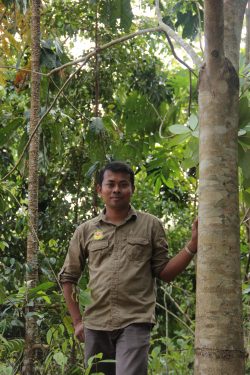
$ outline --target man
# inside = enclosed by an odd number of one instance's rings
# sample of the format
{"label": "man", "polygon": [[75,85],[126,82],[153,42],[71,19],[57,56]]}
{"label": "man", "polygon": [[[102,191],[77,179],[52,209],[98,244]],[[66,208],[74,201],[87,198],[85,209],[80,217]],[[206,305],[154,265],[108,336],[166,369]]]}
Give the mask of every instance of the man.
{"label": "man", "polygon": [[[97,190],[105,205],[104,209],[99,216],[84,223],[77,228],[71,241],[64,265],[60,273],[60,277],[67,306],[73,321],[76,336],[81,342],[85,341],[85,363],[92,356],[98,353],[103,353],[103,359],[114,359],[115,363],[100,363],[93,366],[92,372],[102,372],[108,375],[147,375],[147,357],[149,348],[150,330],[155,321],[154,313],[155,307],[155,276],[169,283],[185,269],[197,251],[197,220],[193,224],[191,241],[170,261],[167,256],[167,244],[163,227],[159,220],[152,215],[137,211],[129,204],[134,191],[134,173],[128,165],[121,162],[112,162],[105,166],[100,173]],[[92,303],[86,309],[83,320],[74,291],[74,286],[78,281],[84,268],[86,260],[88,260],[89,274],[89,287],[91,291]]]}

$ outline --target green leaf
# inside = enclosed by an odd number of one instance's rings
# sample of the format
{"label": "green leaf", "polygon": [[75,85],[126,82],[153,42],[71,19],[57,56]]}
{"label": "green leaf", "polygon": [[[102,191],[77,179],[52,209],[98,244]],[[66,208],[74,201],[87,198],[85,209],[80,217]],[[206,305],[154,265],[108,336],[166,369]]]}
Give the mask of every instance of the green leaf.
{"label": "green leaf", "polygon": [[88,170],[85,175],[88,178],[92,178],[92,177],[94,174],[98,169],[100,163],[98,162],[100,161],[96,161]]}
{"label": "green leaf", "polygon": [[0,243],[0,249],[3,250],[5,249],[6,246],[8,249],[9,246],[7,242],[6,244],[6,242],[1,240]]}
{"label": "green leaf", "polygon": [[121,28],[122,28],[127,32],[128,32],[130,28],[132,23],[133,15],[131,5],[131,1],[129,0],[122,0],[121,3],[121,23],[120,21]]}
{"label": "green leaf", "polygon": [[38,292],[42,291],[46,291],[51,288],[55,286],[55,283],[53,282],[48,281],[48,282],[43,283],[39,285],[36,287],[29,289],[29,298],[33,298],[37,296]]}
{"label": "green leaf", "polygon": [[124,108],[123,120],[125,123],[127,134],[147,132],[148,133],[156,131],[158,126],[158,120],[155,111],[149,103],[146,97],[142,95],[135,91],[129,95],[126,101]]}
{"label": "green leaf", "polygon": [[73,327],[72,325],[72,321],[70,317],[66,315],[66,316],[63,317],[63,322],[67,331],[67,332],[70,336],[73,332],[74,333]]}
{"label": "green leaf", "polygon": [[249,208],[250,206],[250,193],[246,191],[243,191],[243,192],[242,196],[244,201]]}
{"label": "green leaf", "polygon": [[92,120],[90,124],[90,131],[97,135],[105,132],[105,129],[104,124],[102,118],[98,117],[93,117]]}
{"label": "green leaf", "polygon": [[188,124],[189,128],[193,131],[197,128],[198,124],[198,118],[195,114],[191,114],[191,115],[188,120]]}
{"label": "green leaf", "polygon": [[243,128],[249,123],[250,115],[250,109],[248,101],[248,98],[245,96],[244,96],[240,99],[239,106],[239,128]]}
{"label": "green leaf", "polygon": [[243,175],[244,178],[249,179],[250,177],[250,150],[247,150],[247,151],[243,153],[244,152],[239,153],[239,166],[241,167]]}
{"label": "green leaf", "polygon": [[174,186],[174,181],[170,179],[167,179],[165,183],[167,187],[168,186],[170,189],[174,189],[175,185]]}
{"label": "green leaf", "polygon": [[188,158],[184,160],[183,161],[181,164],[184,170],[190,169],[191,168],[197,166],[197,162],[195,162],[192,158]]}
{"label": "green leaf", "polygon": [[79,305],[82,312],[86,306],[90,305],[92,301],[91,298],[90,290],[88,289],[84,289],[86,290],[80,290],[79,293]]}
{"label": "green leaf", "polygon": [[1,129],[0,130],[0,147],[2,147],[7,143],[8,143],[14,134],[17,128],[23,123],[23,119],[21,118],[17,118],[13,120],[8,124],[8,125]]}
{"label": "green leaf", "polygon": [[14,369],[10,366],[7,366],[3,364],[0,364],[0,375],[13,375],[14,371],[13,373]]}
{"label": "green leaf", "polygon": [[156,179],[154,191],[156,195],[159,195],[160,190],[162,185],[162,181],[161,177],[159,177]]}
{"label": "green leaf", "polygon": [[62,352],[58,352],[54,354],[53,357],[56,362],[59,366],[64,367],[67,362],[68,359],[67,358]]}
{"label": "green leaf", "polygon": [[7,204],[6,206],[6,202],[3,195],[1,193],[0,195],[0,212],[4,213],[3,212],[6,210]]}
{"label": "green leaf", "polygon": [[168,141],[168,147],[172,147],[180,144],[185,142],[189,137],[190,139],[190,134],[188,133],[184,133],[186,134],[179,134],[172,138]]}
{"label": "green leaf", "polygon": [[116,24],[117,20],[121,17],[121,0],[106,0],[103,4],[103,5],[100,12],[100,18],[102,22],[106,25],[107,25],[114,30],[116,28]]}
{"label": "green leaf", "polygon": [[46,338],[48,345],[51,345],[52,341],[53,340],[51,339],[56,340],[57,336],[56,328],[52,326],[47,332],[46,337]]}
{"label": "green leaf", "polygon": [[183,125],[174,124],[176,125],[172,125],[168,127],[169,131],[174,134],[185,134],[190,133],[190,129],[187,127]]}
{"label": "green leaf", "polygon": [[3,304],[6,298],[6,295],[4,286],[1,284],[0,285],[0,304]]}
{"label": "green leaf", "polygon": [[244,129],[240,129],[238,132],[238,136],[241,136],[246,134],[248,132]]}

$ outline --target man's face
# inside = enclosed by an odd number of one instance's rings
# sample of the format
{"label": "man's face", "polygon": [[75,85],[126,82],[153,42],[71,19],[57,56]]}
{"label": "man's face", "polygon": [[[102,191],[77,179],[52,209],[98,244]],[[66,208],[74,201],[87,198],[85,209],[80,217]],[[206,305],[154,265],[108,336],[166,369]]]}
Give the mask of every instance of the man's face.
{"label": "man's face", "polygon": [[104,173],[102,185],[98,185],[97,189],[99,194],[105,203],[106,207],[116,209],[123,209],[129,207],[130,200],[134,191],[134,189],[131,183],[129,174],[121,172],[113,172],[107,169]]}

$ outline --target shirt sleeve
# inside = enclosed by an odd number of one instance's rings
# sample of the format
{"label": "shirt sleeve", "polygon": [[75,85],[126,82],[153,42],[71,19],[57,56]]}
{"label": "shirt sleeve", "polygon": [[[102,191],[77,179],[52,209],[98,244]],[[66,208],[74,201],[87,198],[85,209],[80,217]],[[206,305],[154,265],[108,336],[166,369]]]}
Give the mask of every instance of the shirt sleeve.
{"label": "shirt sleeve", "polygon": [[59,274],[59,281],[61,284],[67,282],[72,283],[76,285],[84,269],[86,262],[86,258],[82,235],[82,231],[78,228],[77,228],[70,242],[67,255],[65,259],[64,264]]}
{"label": "shirt sleeve", "polygon": [[158,219],[154,223],[152,237],[152,271],[154,276],[158,277],[160,273],[168,262],[169,261],[168,254],[168,243],[167,243],[165,231],[162,224]]}

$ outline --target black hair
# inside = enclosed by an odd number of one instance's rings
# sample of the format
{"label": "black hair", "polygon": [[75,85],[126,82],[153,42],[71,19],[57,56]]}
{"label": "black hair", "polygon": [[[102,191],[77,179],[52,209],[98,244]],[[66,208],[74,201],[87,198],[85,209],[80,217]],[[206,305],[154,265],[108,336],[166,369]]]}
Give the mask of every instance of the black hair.
{"label": "black hair", "polygon": [[130,166],[127,164],[123,162],[119,161],[113,161],[107,164],[100,170],[97,182],[101,187],[104,178],[104,174],[106,170],[109,170],[115,173],[119,173],[118,172],[129,174],[132,187],[134,187],[134,173]]}

